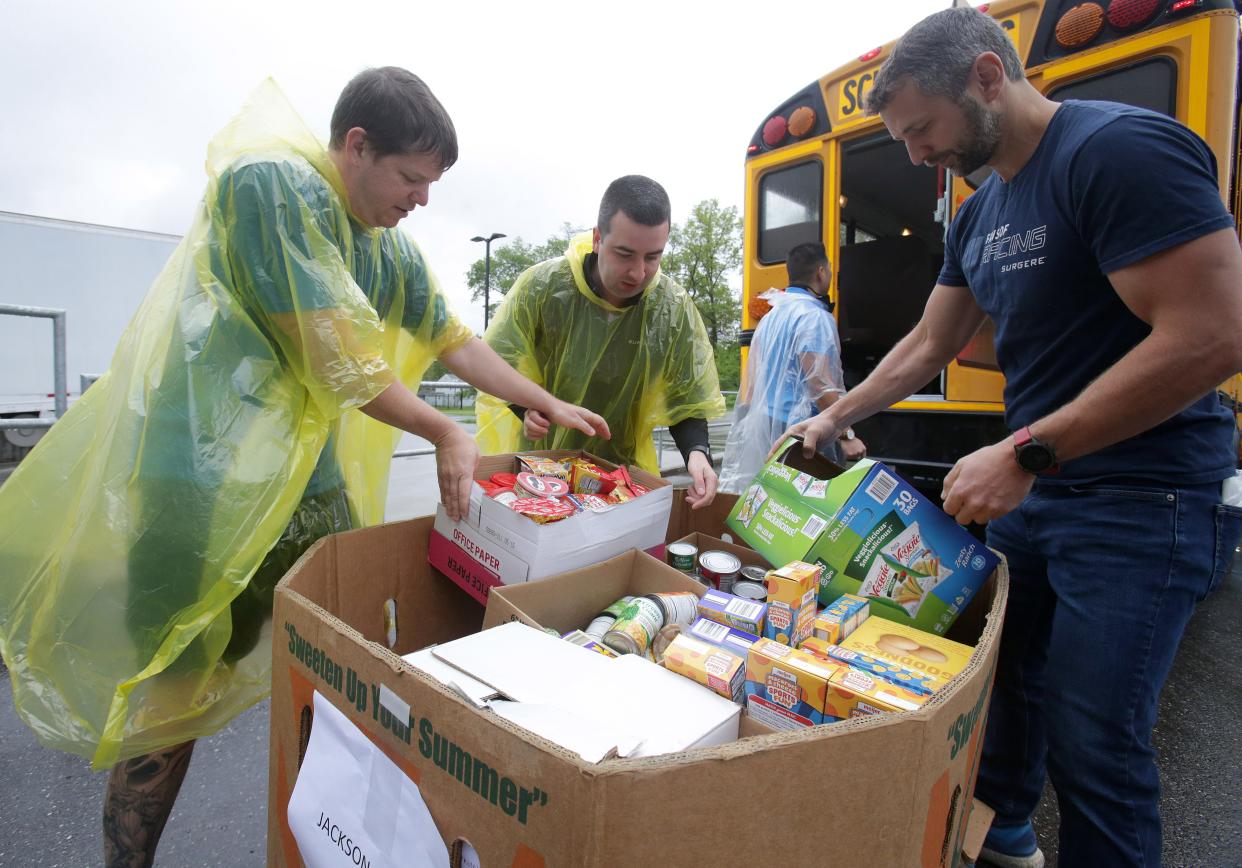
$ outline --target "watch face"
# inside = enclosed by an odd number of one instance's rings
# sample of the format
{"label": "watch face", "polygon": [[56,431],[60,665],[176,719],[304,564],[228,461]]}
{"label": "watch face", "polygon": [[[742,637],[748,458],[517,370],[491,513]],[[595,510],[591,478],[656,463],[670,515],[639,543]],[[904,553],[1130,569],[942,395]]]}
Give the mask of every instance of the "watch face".
{"label": "watch face", "polygon": [[1052,467],[1054,463],[1054,456],[1046,445],[1036,442],[1029,442],[1019,448],[1016,455],[1019,466],[1031,473],[1041,473]]}

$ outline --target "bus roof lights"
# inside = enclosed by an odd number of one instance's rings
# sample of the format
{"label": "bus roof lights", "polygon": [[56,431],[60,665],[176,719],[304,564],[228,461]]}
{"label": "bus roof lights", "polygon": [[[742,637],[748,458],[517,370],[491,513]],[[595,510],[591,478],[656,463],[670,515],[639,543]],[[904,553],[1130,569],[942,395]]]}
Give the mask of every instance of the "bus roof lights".
{"label": "bus roof lights", "polygon": [[1201,0],[1176,0],[1168,10],[1168,14],[1172,15],[1192,10],[1201,5]]}
{"label": "bus roof lights", "polygon": [[989,4],[984,4],[977,7],[978,11],[982,13],[987,13],[989,8]]}
{"label": "bus roof lights", "polygon": [[859,57],[859,62],[866,63],[876,58],[882,52],[882,47],[877,47],[865,53]]}
{"label": "bus roof lights", "polygon": [[816,122],[816,113],[810,106],[800,106],[790,114],[788,122],[788,133],[795,137],[801,137],[812,131]]}
{"label": "bus roof lights", "polygon": [[1156,14],[1161,4],[1159,0],[1112,0],[1108,6],[1107,17],[1108,23],[1117,30],[1126,30],[1135,29],[1148,23]]}
{"label": "bus roof lights", "polygon": [[786,119],[780,115],[775,115],[766,122],[763,128],[762,136],[764,144],[770,147],[774,147],[780,144],[785,138],[788,129]]}
{"label": "bus roof lights", "polygon": [[1080,48],[1093,40],[1101,31],[1105,18],[1104,9],[1097,3],[1090,2],[1071,7],[1057,22],[1055,28],[1055,37],[1058,44],[1067,49]]}

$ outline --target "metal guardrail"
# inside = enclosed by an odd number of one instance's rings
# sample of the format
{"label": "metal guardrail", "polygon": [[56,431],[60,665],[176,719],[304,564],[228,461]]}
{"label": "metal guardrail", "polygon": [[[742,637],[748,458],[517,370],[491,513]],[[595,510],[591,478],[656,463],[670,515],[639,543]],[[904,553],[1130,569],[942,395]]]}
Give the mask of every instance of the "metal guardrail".
{"label": "metal guardrail", "polygon": [[66,364],[66,310],[6,304],[0,304],[0,315],[9,315],[53,319],[54,406],[55,418],[43,419],[29,417],[0,419],[0,429],[17,429],[50,428],[67,410],[68,398]]}

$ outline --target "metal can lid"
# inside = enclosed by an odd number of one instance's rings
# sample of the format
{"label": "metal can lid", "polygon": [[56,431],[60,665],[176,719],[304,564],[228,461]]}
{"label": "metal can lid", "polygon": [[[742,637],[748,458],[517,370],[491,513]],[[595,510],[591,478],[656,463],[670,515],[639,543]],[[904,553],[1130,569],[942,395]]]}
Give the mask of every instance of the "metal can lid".
{"label": "metal can lid", "polygon": [[740,579],[733,584],[732,593],[736,596],[747,599],[759,601],[766,600],[767,594],[766,584],[761,583],[746,579]]}
{"label": "metal can lid", "polygon": [[740,576],[744,579],[756,582],[766,583],[766,576],[767,570],[759,566],[749,565],[741,568],[740,572]]}
{"label": "metal can lid", "polygon": [[677,556],[689,556],[693,557],[698,552],[697,548],[693,544],[681,542],[677,542],[668,545],[667,550],[669,554]]}
{"label": "metal can lid", "polygon": [[737,556],[725,551],[714,550],[705,552],[699,557],[700,567],[714,574],[732,574],[738,572],[741,566],[741,561]]}

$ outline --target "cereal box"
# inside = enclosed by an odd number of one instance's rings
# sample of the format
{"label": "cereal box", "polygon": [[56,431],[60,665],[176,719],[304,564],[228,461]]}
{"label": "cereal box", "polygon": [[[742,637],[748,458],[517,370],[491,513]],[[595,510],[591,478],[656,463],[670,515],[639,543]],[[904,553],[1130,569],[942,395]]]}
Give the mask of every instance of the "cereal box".
{"label": "cereal box", "polygon": [[819,566],[799,561],[794,561],[780,568],[768,571],[766,577],[768,609],[763,632],[764,637],[795,647],[811,634],[816,611],[816,604],[821,570]]}
{"label": "cereal box", "polygon": [[844,594],[818,614],[813,624],[812,635],[833,644],[838,644],[842,641],[869,617],[869,602],[866,598],[851,594]]}
{"label": "cereal box", "polygon": [[698,616],[756,635],[762,635],[767,605],[713,589],[709,589],[698,602]]}
{"label": "cereal box", "polygon": [[936,686],[933,679],[928,675],[911,670],[891,660],[870,655],[811,637],[798,647],[823,659],[842,663],[894,684],[926,698],[932,695]]}
{"label": "cereal box", "polygon": [[830,678],[825,706],[825,715],[843,719],[881,713],[917,710],[928,698],[850,666],[844,666]]}
{"label": "cereal box", "polygon": [[882,619],[870,618],[840,643],[842,647],[890,660],[912,671],[926,675],[930,680],[933,690],[937,690],[965,667],[973,651],[971,647],[905,625]]}
{"label": "cereal box", "polygon": [[753,644],[760,638],[756,635],[713,621],[703,618],[698,618],[690,627],[688,632],[697,638],[719,646],[738,654],[744,658]]}
{"label": "cereal box", "polygon": [[687,633],[681,633],[670,643],[663,659],[663,667],[693,680],[722,696],[740,704],[744,701],[744,690],[746,667],[745,658],[726,649],[699,639]]}
{"label": "cereal box", "polygon": [[745,688],[748,716],[773,728],[785,730],[802,728],[835,721],[836,717],[825,712],[830,679],[848,667],[819,659],[812,655],[768,639],[761,639],[752,646],[747,658]]}
{"label": "cereal box", "polygon": [[[999,558],[888,466],[866,459],[844,469],[820,457],[805,459],[797,439],[791,438],[779,448],[738,501],[727,522],[731,530],[773,564],[798,559],[823,566],[818,599],[825,605],[848,593],[871,598],[871,614],[943,635],[999,563]],[[822,483],[814,497],[808,496],[817,481]]]}

